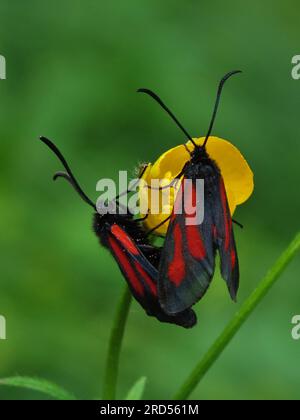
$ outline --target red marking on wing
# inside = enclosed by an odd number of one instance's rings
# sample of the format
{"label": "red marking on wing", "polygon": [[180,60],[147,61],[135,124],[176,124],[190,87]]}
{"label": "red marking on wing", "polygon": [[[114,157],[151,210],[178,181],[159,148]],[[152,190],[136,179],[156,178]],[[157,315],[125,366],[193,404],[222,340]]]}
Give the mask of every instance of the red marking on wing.
{"label": "red marking on wing", "polygon": [[136,261],[135,263],[135,267],[136,269],[143,278],[143,279],[148,286],[151,292],[154,296],[157,296],[157,289],[156,285],[153,280],[146,272],[140,264]]}
{"label": "red marking on wing", "polygon": [[185,262],[183,257],[182,242],[182,234],[180,226],[177,223],[174,229],[174,254],[172,262],[170,264],[168,271],[168,275],[171,281],[178,287],[185,277],[186,270],[185,267]]}
{"label": "red marking on wing", "polygon": [[188,225],[190,226],[186,226],[186,234],[188,246],[190,252],[193,257],[201,260],[205,258],[206,254],[206,252],[204,244],[198,226],[194,225]]}
{"label": "red marking on wing", "polygon": [[139,255],[139,251],[138,249],[131,239],[127,234],[121,227],[116,224],[112,225],[111,230],[112,234],[120,241],[125,249],[129,252],[134,255]]}
{"label": "red marking on wing", "polygon": [[223,180],[221,177],[220,184],[220,191],[222,204],[224,217],[225,235],[225,250],[227,251],[229,247],[230,243],[231,227],[231,217],[228,213],[227,208],[227,196]]}
{"label": "red marking on wing", "polygon": [[212,225],[212,234],[215,241],[217,238],[217,229],[215,225]]}
{"label": "red marking on wing", "polygon": [[113,237],[109,237],[109,243],[120,265],[125,272],[127,277],[135,291],[140,295],[144,295],[144,291],[143,287],[140,282],[138,277],[133,268],[128,258],[125,253],[121,247],[116,241]]}
{"label": "red marking on wing", "polygon": [[231,252],[231,269],[233,270],[235,266],[236,262],[236,253],[234,249],[232,249]]}

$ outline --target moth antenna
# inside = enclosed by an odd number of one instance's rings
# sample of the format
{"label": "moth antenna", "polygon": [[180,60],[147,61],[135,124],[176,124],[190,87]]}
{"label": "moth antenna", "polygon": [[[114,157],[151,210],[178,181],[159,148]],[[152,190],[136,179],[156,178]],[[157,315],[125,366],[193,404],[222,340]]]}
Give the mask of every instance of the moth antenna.
{"label": "moth antenna", "polygon": [[80,196],[84,201],[95,209],[97,209],[95,205],[84,192],[77,181],[66,160],[60,151],[54,143],[48,139],[42,136],[40,139],[43,143],[47,145],[58,158],[64,167],[66,169],[67,173],[61,172],[59,172],[53,176],[55,181],[58,177],[62,177],[69,181],[70,183],[78,193]]}
{"label": "moth antenna", "polygon": [[164,103],[159,97],[159,96],[149,89],[143,88],[137,90],[138,93],[144,93],[150,96],[166,111],[176,124],[192,143],[196,148],[197,146],[196,144],[190,135],[175,116],[173,113]]}
{"label": "moth antenna", "polygon": [[198,146],[198,147],[205,148],[205,147],[210,136],[212,131],[215,120],[217,113],[220,101],[223,88],[224,85],[227,80],[232,76],[243,72],[239,70],[235,70],[228,73],[222,78],[219,84],[215,103],[212,116],[207,134],[204,142],[202,146]]}
{"label": "moth antenna", "polygon": [[58,172],[54,174],[53,179],[55,181],[59,178],[63,178],[69,182],[70,184],[79,195],[82,199],[84,201],[88,204],[92,206],[95,210],[97,210],[95,205],[84,193],[83,194],[81,189],[82,188],[78,189],[78,184],[73,182],[73,180],[68,173],[64,172]]}

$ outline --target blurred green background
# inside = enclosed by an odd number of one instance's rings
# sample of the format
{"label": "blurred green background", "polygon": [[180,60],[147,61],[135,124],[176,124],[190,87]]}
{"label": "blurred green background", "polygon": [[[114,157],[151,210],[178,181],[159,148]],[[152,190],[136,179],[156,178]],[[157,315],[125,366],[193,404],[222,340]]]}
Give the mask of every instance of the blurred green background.
{"label": "blurred green background", "polygon": [[[62,167],[48,150],[36,140],[41,133],[51,138],[61,147],[89,195],[96,198],[95,183],[101,177],[118,178],[118,170],[132,170],[138,162],[154,161],[162,152],[184,141],[177,128],[155,103],[135,93],[138,87],[148,87],[157,91],[174,110],[190,132],[196,136],[205,135],[212,108],[217,84],[222,74],[239,67],[244,73],[230,82],[225,89],[214,133],[233,142],[243,152],[255,174],[255,192],[250,201],[236,211],[236,218],[246,226],[243,231],[236,229],[241,268],[241,285],[238,305],[233,305],[223,282],[217,274],[207,296],[197,306],[198,326],[190,331],[158,322],[146,316],[136,302],[132,305],[122,355],[118,396],[122,398],[134,381],[142,375],[149,377],[145,398],[169,398],[288,243],[299,228],[300,83],[291,79],[291,57],[299,52],[299,2],[295,1],[212,2],[159,0],[103,1],[74,1],[0,0],[0,53],[7,59],[7,81],[0,81],[0,207],[0,252],[1,258],[0,313],[7,318],[7,341],[0,341],[0,377],[17,374],[44,377],[72,390],[79,398],[100,397],[106,350],[113,315],[124,281],[115,263],[105,250],[100,248],[91,230],[91,212],[65,183],[52,184],[51,175]],[[291,316],[300,313],[299,257],[288,268],[280,280],[194,392],[194,399],[299,399],[300,390],[300,343],[291,339]],[[0,388],[0,398],[40,398],[35,392]]]}

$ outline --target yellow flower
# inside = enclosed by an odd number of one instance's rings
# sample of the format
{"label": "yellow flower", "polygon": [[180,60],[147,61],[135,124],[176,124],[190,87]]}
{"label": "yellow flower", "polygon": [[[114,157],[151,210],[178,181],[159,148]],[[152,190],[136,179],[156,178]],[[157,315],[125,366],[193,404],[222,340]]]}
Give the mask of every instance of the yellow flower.
{"label": "yellow flower", "polygon": [[[251,195],[254,189],[253,174],[248,164],[237,148],[229,142],[221,138],[210,136],[206,146],[207,153],[217,164],[221,172],[224,181],[231,214],[233,214],[237,206],[245,202]],[[149,185],[151,185],[151,180],[158,179],[163,180],[162,185],[167,185],[179,174],[190,157],[184,145],[180,145],[165,152],[153,165],[149,165],[142,178]],[[153,209],[154,204],[159,205],[159,214],[149,214],[144,223],[147,230],[153,229],[165,220],[171,214],[174,203],[174,198],[180,186],[180,182],[178,182],[175,188],[162,190],[157,194],[151,196],[151,190],[146,187],[140,189],[140,195],[141,205],[146,200],[148,194],[148,205],[149,209]],[[165,235],[168,227],[168,222],[167,222],[153,233],[157,235]],[[162,206],[163,198],[164,193],[169,195],[169,205]],[[203,144],[205,137],[193,139],[198,146]],[[191,152],[194,147],[190,141],[186,145]],[[154,203],[155,195],[159,197],[159,203]]]}

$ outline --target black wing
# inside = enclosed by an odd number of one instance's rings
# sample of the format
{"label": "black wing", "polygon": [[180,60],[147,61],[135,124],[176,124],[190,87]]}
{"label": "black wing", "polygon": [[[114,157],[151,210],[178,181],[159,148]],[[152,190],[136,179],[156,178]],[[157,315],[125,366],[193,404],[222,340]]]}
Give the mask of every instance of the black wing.
{"label": "black wing", "polygon": [[148,315],[153,316],[162,322],[172,323],[187,328],[193,327],[197,321],[195,313],[190,309],[177,314],[173,316],[165,313],[159,303],[157,286],[158,272],[156,268],[151,264],[131,238],[119,225],[113,225],[108,235],[108,245],[122,272],[135,298],[145,310]]}
{"label": "black wing", "polygon": [[[185,183],[185,177],[182,182],[181,187],[176,199],[164,246],[161,257],[159,271],[159,296],[162,307],[168,313],[175,314],[189,308],[197,302],[206,292],[209,286],[213,276],[215,267],[215,249],[213,233],[214,231],[213,225],[212,202],[210,196],[205,193],[204,208],[204,220],[202,224],[190,225],[188,220],[191,216],[185,212],[187,199],[190,203],[197,203],[197,206],[201,205],[196,187],[196,181]],[[178,214],[178,209],[182,207],[182,214]]]}

